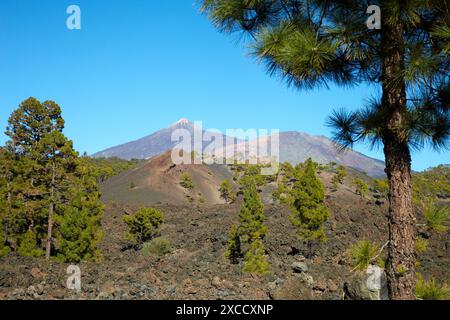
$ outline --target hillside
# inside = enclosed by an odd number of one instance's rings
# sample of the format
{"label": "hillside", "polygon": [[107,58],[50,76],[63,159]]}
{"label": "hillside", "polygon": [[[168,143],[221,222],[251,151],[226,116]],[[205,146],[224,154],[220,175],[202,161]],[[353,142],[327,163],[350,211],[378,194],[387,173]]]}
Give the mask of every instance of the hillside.
{"label": "hillside", "polygon": [[[122,173],[106,181],[101,187],[104,201],[109,202],[113,201],[121,204],[152,205],[158,203],[168,203],[175,205],[203,202],[206,204],[219,204],[223,203],[218,191],[220,183],[225,179],[232,180],[232,175],[226,166],[216,165],[174,165],[171,160],[171,152],[168,151],[142,163],[134,169]],[[195,187],[193,191],[189,191],[180,185],[181,177],[182,173],[188,173],[192,178]]]}
{"label": "hillside", "polygon": [[[265,241],[272,274],[262,277],[253,276],[242,272],[242,264],[232,265],[224,258],[229,230],[236,219],[240,201],[232,205],[185,205],[179,206],[163,204],[156,206],[164,211],[166,217],[160,234],[172,243],[172,251],[162,257],[146,256],[142,252],[128,249],[124,236],[127,227],[122,221],[123,215],[136,210],[137,206],[107,202],[103,228],[105,238],[101,245],[104,256],[103,263],[80,263],[82,274],[82,292],[78,294],[66,289],[64,283],[67,265],[14,255],[2,258],[0,266],[0,299],[187,299],[191,300],[202,299],[330,299],[335,300],[359,298],[368,298],[367,292],[361,291],[360,286],[365,280],[365,274],[353,271],[347,251],[350,246],[361,239],[369,239],[379,244],[386,242],[387,228],[385,214],[387,210],[387,201],[372,192],[364,199],[355,194],[350,182],[357,176],[371,181],[368,177],[352,171],[339,191],[333,191],[330,180],[331,174],[325,171],[319,174],[327,189],[327,202],[331,215],[325,227],[328,241],[317,247],[317,255],[310,259],[304,257],[306,248],[298,239],[294,229],[288,219],[289,211],[284,205],[266,204],[265,213],[269,232]],[[450,282],[448,271],[450,264],[450,257],[448,249],[448,233],[428,235],[430,245],[427,252],[419,255],[419,272],[430,278],[434,277],[441,282]],[[305,262],[309,270],[300,273],[293,270],[292,265],[299,262]]]}

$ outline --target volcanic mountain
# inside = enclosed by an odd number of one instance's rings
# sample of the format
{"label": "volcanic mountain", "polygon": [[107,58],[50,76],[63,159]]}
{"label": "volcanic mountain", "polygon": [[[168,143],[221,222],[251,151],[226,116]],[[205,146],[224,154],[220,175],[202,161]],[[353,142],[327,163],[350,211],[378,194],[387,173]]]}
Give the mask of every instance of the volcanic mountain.
{"label": "volcanic mountain", "polygon": [[[295,165],[310,158],[319,163],[324,164],[333,162],[364,172],[373,177],[380,177],[384,176],[384,162],[373,158],[368,157],[358,152],[350,150],[343,152],[338,152],[338,150],[331,140],[323,136],[314,136],[300,132],[293,131],[289,132],[281,132],[279,138],[280,153],[278,160],[281,162],[288,162]],[[195,128],[194,124],[186,119],[182,119],[167,128],[163,129],[143,138],[96,153],[93,157],[102,157],[107,158],[116,157],[124,159],[148,159],[173,149],[179,143],[172,141],[172,134],[175,130],[180,129],[186,130],[190,133],[192,138],[196,134],[203,134],[208,131]],[[245,150],[255,149],[259,152],[259,148],[264,145],[270,146],[272,137],[261,137],[252,141],[245,141],[233,138],[237,153],[245,153]],[[218,135],[219,140],[222,140],[224,146],[227,138],[225,135]],[[224,153],[226,157],[230,157],[230,148]],[[208,146],[208,143],[204,143],[203,150]]]}
{"label": "volcanic mountain", "polygon": [[[189,132],[192,138],[196,134],[204,135],[205,131],[195,127],[193,123],[188,120],[183,118],[168,127],[140,139],[104,150],[94,154],[93,157],[100,158],[110,158],[115,157],[127,160],[136,159],[148,159],[161,154],[172,149],[180,143],[177,141],[172,141],[172,135],[175,130],[185,130]],[[224,144],[225,143],[226,135],[220,135]],[[239,143],[240,140],[232,138],[235,143]],[[207,144],[206,142],[203,147],[206,148]],[[193,150],[193,144],[193,140],[191,144]]]}

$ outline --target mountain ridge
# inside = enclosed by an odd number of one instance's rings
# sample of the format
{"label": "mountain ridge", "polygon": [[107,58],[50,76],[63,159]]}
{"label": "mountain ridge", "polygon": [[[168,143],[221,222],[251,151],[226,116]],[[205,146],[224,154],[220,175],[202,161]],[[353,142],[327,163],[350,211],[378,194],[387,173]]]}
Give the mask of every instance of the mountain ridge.
{"label": "mountain ridge", "polygon": [[[296,131],[287,131],[279,133],[279,145],[280,149],[278,162],[288,162],[295,165],[310,158],[319,163],[323,164],[334,162],[364,172],[373,177],[381,177],[385,175],[384,171],[385,165],[383,161],[369,157],[359,152],[348,150],[339,152],[337,147],[331,140],[324,136],[315,136],[304,132]],[[115,157],[128,160],[133,159],[148,159],[162,154],[176,147],[180,142],[171,140],[173,130],[182,129],[187,130],[193,136],[197,128],[187,118],[182,118],[169,126],[144,137],[130,142],[109,148],[94,154],[92,156],[98,158],[108,158]],[[271,134],[270,136],[258,137],[254,140],[247,141],[236,138],[232,138],[234,142],[235,148],[238,154],[245,154],[247,150],[253,149],[254,153],[260,155],[261,145],[270,145],[273,137]],[[224,148],[223,153],[227,158],[233,155]],[[224,145],[227,138],[223,133],[219,135]],[[211,143],[203,143],[203,151]],[[210,131],[202,129],[202,135]],[[193,151],[193,141],[191,143]]]}

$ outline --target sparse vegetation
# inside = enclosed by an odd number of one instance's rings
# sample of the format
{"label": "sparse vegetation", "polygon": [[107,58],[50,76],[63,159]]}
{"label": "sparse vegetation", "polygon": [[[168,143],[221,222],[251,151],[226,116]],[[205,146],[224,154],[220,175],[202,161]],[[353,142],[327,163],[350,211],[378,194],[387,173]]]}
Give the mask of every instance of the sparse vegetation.
{"label": "sparse vegetation", "polygon": [[110,158],[92,158],[85,155],[82,157],[93,170],[93,174],[99,183],[103,182],[110,178],[128,170],[134,169],[142,160],[135,159],[129,160],[125,160],[114,157]]}
{"label": "sparse vegetation", "polygon": [[141,250],[142,254],[146,257],[153,255],[154,256],[159,258],[164,256],[168,254],[172,251],[172,247],[171,242],[167,239],[163,237],[158,237],[144,243]]}
{"label": "sparse vegetation", "polygon": [[125,238],[130,241],[135,247],[140,247],[143,243],[153,239],[159,232],[159,228],[163,221],[164,220],[162,211],[151,208],[141,208],[132,215],[125,215],[123,219],[128,226],[128,232]]}
{"label": "sparse vegetation", "polygon": [[438,206],[435,200],[428,198],[424,203],[424,216],[427,226],[432,230],[438,232],[446,232],[448,229],[449,207],[447,206]]}
{"label": "sparse vegetation", "polygon": [[418,237],[416,240],[416,252],[419,253],[423,253],[427,251],[429,243],[428,240],[425,239],[421,237]]}
{"label": "sparse vegetation", "polygon": [[413,184],[414,198],[417,204],[424,201],[431,197],[434,197],[444,199],[450,196],[450,165],[441,165],[434,168],[431,168],[423,172],[413,174]]}
{"label": "sparse vegetation", "polygon": [[180,185],[184,188],[188,190],[193,190],[195,186],[194,187],[194,183],[190,174],[186,172],[185,172],[181,174],[180,179]]}
{"label": "sparse vegetation", "polygon": [[219,190],[221,198],[223,198],[227,203],[231,203],[235,201],[236,197],[236,195],[234,192],[233,187],[231,183],[228,179],[226,179],[221,182],[221,184]]}
{"label": "sparse vegetation", "polygon": [[366,240],[361,240],[355,244],[350,247],[349,251],[351,258],[353,268],[363,271],[367,269],[370,264],[376,259],[380,249],[378,245],[370,241]]}
{"label": "sparse vegetation", "polygon": [[199,193],[198,196],[198,202],[201,206],[202,205],[206,203],[206,200],[202,193]]}
{"label": "sparse vegetation", "polygon": [[449,299],[450,291],[446,284],[440,284],[434,279],[427,281],[420,275],[417,282],[415,291],[417,299],[422,300],[445,300]]}
{"label": "sparse vegetation", "polygon": [[353,185],[355,188],[355,193],[362,197],[362,198],[366,197],[367,194],[369,189],[368,184],[363,180],[359,178],[355,178],[353,181]]}
{"label": "sparse vegetation", "polygon": [[389,192],[389,186],[387,181],[386,180],[378,179],[374,179],[372,185],[373,190],[377,192],[386,197],[388,197],[387,196]]}
{"label": "sparse vegetation", "polygon": [[336,172],[332,179],[332,183],[335,190],[336,190],[340,187],[338,186],[344,184],[344,181],[347,176],[347,172],[344,166],[339,166],[336,170]]}

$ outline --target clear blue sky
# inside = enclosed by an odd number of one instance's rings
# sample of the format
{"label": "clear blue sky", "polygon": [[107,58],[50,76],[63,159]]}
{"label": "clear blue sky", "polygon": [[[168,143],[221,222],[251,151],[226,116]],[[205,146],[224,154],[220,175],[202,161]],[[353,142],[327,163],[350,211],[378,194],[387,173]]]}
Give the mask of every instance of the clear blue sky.
{"label": "clear blue sky", "polygon": [[[280,80],[268,77],[264,68],[249,57],[242,43],[237,43],[237,38],[218,33],[204,16],[200,15],[195,0],[165,1],[137,0],[0,0],[0,126],[3,132],[10,114],[26,97],[33,96],[41,100],[51,99],[60,104],[67,124],[65,133],[73,141],[78,151],[91,153],[147,135],[180,119],[202,120],[206,128],[260,128],[303,131],[312,134],[331,136],[325,122],[332,109],[338,107],[355,108],[361,106],[366,99],[376,94],[376,89],[363,86],[356,88],[307,91],[300,92],[286,87]],[[450,152],[437,153],[427,150],[413,154],[415,171],[450,161]],[[72,4],[80,5],[82,13],[82,29],[70,31],[66,27],[66,8]],[[382,160],[381,151],[370,151],[364,146],[357,146],[357,150]],[[7,139],[2,133],[0,145]]]}

